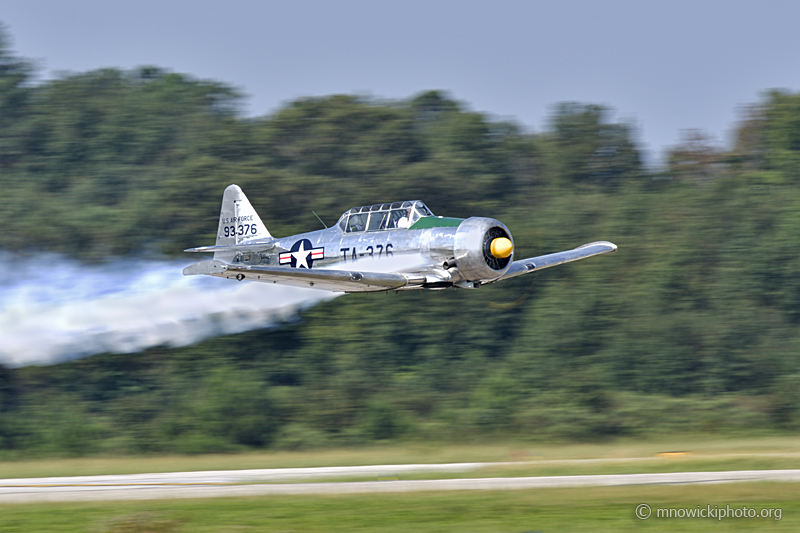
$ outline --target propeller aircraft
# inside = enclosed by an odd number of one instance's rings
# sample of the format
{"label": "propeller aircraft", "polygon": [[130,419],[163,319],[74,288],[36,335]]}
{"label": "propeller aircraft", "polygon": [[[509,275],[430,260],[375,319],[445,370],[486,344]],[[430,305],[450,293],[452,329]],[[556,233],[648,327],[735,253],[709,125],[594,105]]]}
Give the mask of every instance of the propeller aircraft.
{"label": "propeller aircraft", "polygon": [[565,263],[616,251],[617,245],[606,241],[591,242],[573,249],[514,261],[514,240],[505,224],[491,218],[473,217],[465,219],[435,216],[422,201],[401,201],[353,208],[346,211],[333,227],[282,238],[273,238],[239,186],[230,184],[224,192],[215,245],[192,248],[185,251],[213,253],[213,258],[184,268],[183,275],[202,275],[288,285],[339,292],[369,292],[416,289],[474,288]]}

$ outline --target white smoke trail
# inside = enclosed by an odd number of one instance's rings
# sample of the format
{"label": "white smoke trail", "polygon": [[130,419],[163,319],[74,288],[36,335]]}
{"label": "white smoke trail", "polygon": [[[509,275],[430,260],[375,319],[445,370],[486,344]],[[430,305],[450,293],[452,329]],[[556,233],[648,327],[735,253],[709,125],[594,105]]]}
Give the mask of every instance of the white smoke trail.
{"label": "white smoke trail", "polygon": [[51,253],[22,257],[0,252],[0,267],[4,273],[0,280],[0,364],[15,367],[33,364],[51,364],[104,352],[132,353],[157,345],[176,347],[192,344],[206,338],[276,325],[294,317],[299,310],[337,295],[323,291],[248,282],[238,282],[204,276],[182,276],[181,269],[192,261],[165,262],[138,260],[119,260],[100,266],[88,266]]}

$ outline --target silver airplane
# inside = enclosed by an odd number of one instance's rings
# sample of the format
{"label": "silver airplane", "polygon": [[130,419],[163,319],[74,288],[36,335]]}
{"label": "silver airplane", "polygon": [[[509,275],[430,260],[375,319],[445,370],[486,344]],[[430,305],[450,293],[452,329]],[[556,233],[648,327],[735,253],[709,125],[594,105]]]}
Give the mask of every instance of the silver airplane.
{"label": "silver airplane", "polygon": [[277,239],[271,235],[238,185],[230,185],[224,192],[215,246],[188,248],[187,252],[213,252],[213,258],[184,268],[183,275],[204,275],[312,288],[345,293],[417,289],[474,288],[565,263],[615,251],[618,246],[608,241],[591,242],[570,250],[514,261],[514,242],[510,232],[504,224],[492,218],[472,217],[465,219],[435,216],[422,201],[400,201],[352,208],[345,212],[333,227]]}

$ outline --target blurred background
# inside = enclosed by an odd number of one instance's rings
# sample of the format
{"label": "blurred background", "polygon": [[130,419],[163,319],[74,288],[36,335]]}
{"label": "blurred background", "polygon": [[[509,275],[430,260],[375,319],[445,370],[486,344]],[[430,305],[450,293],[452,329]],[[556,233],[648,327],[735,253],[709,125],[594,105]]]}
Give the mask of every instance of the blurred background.
{"label": "blurred background", "polygon": [[[404,4],[347,3],[332,21],[348,18],[351,25],[313,33],[330,8],[305,1],[310,24],[281,4],[264,3],[263,31],[284,39],[282,48],[251,45],[252,26],[213,33],[217,11],[175,2],[159,10],[110,14],[90,1],[55,7],[33,20],[27,3],[14,6],[0,34],[0,456],[221,452],[254,449],[303,449],[391,442],[585,441],[681,434],[791,434],[800,428],[800,255],[800,81],[786,32],[786,3],[768,3],[771,8],[707,1],[693,19],[675,3],[571,3],[562,10],[505,3],[469,14],[444,1],[427,13],[414,3],[398,20],[425,20],[425,25],[392,26],[381,39],[382,21]],[[329,224],[350,206],[420,198],[439,216],[491,216],[505,222],[515,237],[518,258],[534,256],[601,239],[617,243],[620,252],[474,290],[342,296],[181,277],[185,248],[213,243],[222,191],[233,182],[242,187],[274,236],[318,229],[312,209]],[[208,73],[219,63],[260,71],[234,54],[204,54],[205,46],[226,52],[232,38],[245,57],[262,54],[273,61],[255,84],[282,89],[277,98],[260,85],[238,85],[244,74]],[[563,39],[527,40],[551,19]],[[654,57],[639,42],[657,18]],[[347,77],[352,69],[372,74],[394,71],[397,78]],[[205,26],[177,24],[177,16],[205,17]],[[40,50],[61,54],[56,65],[43,65]],[[196,49],[186,26],[209,36]],[[327,35],[354,34],[343,49]],[[65,23],[82,18],[96,33]],[[363,54],[340,60],[355,42]],[[547,112],[531,94],[546,94]],[[311,64],[328,66],[306,79]],[[509,41],[497,41],[507,22]]]}

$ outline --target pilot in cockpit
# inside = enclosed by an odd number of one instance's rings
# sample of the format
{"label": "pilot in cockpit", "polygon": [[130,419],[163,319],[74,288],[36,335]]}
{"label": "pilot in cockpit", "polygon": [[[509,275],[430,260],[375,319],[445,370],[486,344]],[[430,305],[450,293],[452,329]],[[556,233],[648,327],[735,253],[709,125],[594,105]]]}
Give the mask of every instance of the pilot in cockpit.
{"label": "pilot in cockpit", "polygon": [[408,209],[399,209],[391,211],[392,221],[393,223],[391,227],[402,229],[406,229],[410,226],[411,210],[410,208]]}
{"label": "pilot in cockpit", "polygon": [[405,209],[403,215],[397,222],[397,227],[405,229],[409,227],[410,225],[411,213],[411,209]]}

